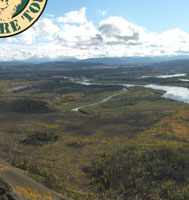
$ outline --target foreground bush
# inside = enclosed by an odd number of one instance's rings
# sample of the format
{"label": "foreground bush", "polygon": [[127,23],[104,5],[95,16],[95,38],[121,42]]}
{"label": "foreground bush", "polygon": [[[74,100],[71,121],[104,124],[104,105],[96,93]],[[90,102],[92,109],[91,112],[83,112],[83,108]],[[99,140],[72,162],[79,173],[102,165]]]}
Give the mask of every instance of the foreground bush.
{"label": "foreground bush", "polygon": [[132,149],[128,149],[111,154],[105,155],[103,159],[95,164],[89,172],[93,179],[95,185],[99,192],[107,197],[111,199],[134,199],[157,200],[164,199],[175,200],[177,199],[182,200],[189,199],[189,150],[161,148],[154,148],[156,149],[141,152],[141,151]]}

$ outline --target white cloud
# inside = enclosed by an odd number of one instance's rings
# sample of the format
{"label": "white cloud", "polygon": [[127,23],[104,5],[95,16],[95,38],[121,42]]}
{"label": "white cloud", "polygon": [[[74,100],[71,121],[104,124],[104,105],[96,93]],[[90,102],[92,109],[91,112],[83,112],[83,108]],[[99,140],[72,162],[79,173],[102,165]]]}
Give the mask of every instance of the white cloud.
{"label": "white cloud", "polygon": [[128,44],[129,42],[130,41],[135,42],[139,41],[139,39],[140,35],[144,33],[145,30],[143,28],[133,24],[127,21],[120,17],[111,17],[107,19],[100,22],[100,26],[99,29],[101,33],[104,37],[106,41],[106,42],[118,44]]}
{"label": "white cloud", "polygon": [[82,24],[87,22],[86,15],[86,8],[83,8],[78,11],[72,11],[66,14],[65,13],[65,17],[60,17],[56,20],[60,23],[77,23]]}
{"label": "white cloud", "polygon": [[18,40],[20,40],[18,41],[27,45],[30,45],[36,42],[37,32],[32,28],[30,29],[29,29],[21,34],[21,35]]}
{"label": "white cloud", "polygon": [[33,26],[18,36],[5,39],[1,41],[0,60],[13,60],[16,58],[21,60],[36,57],[44,58],[48,57],[54,59],[65,57],[74,57],[81,58],[113,56],[144,56],[167,55],[189,54],[189,34],[177,28],[170,30],[166,30],[161,33],[156,33],[150,32],[144,28],[128,21],[121,17],[116,16],[107,18],[99,22],[99,27],[95,26],[93,22],[86,19],[86,8],[83,8],[78,11],[72,11],[57,19],[54,16],[42,18]]}
{"label": "white cloud", "polygon": [[11,37],[4,39],[7,41],[5,42],[12,43],[17,43],[18,41],[16,38]]}
{"label": "white cloud", "polygon": [[91,39],[96,36],[96,35],[98,32],[98,30],[97,30],[92,22],[88,22],[84,24],[79,26],[66,24],[63,28],[62,31],[60,31],[57,37],[58,42],[59,44],[63,43],[64,46],[68,46],[72,47],[80,45],[80,47],[87,45],[90,45]]}
{"label": "white cloud", "polygon": [[98,10],[99,13],[103,16],[105,16],[106,15],[108,11],[104,10]]}
{"label": "white cloud", "polygon": [[46,17],[51,17],[51,18],[56,16],[53,14],[45,14]]}
{"label": "white cloud", "polygon": [[21,34],[17,40],[19,40],[19,42],[29,45],[30,45],[37,42],[39,40],[44,40],[49,42],[50,41],[54,39],[54,35],[59,32],[59,27],[53,23],[50,19],[46,18],[42,18],[44,19],[40,20],[33,26]]}

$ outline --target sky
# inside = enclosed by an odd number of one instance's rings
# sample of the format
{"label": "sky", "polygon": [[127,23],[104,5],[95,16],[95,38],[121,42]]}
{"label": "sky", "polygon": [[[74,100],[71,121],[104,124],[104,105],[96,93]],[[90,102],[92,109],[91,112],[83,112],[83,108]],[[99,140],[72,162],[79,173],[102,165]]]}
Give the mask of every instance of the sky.
{"label": "sky", "polygon": [[75,58],[82,59],[98,57],[115,57],[138,56],[153,56],[176,55],[189,55],[189,11],[188,13],[189,4],[188,0],[123,0],[48,0],[46,8],[39,20],[30,28],[26,31],[16,36],[3,39],[0,39],[0,60],[4,61],[33,59],[37,58],[44,59],[48,58],[54,60],[60,60],[66,58]]}

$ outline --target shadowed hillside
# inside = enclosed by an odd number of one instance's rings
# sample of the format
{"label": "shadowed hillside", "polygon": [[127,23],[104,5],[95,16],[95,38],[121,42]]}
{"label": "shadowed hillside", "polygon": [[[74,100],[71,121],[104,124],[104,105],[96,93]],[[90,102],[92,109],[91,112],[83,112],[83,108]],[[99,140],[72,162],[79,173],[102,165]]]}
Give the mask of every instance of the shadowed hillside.
{"label": "shadowed hillside", "polygon": [[53,111],[48,107],[48,106],[46,102],[37,100],[24,99],[22,100],[17,100],[10,102],[0,102],[0,112],[8,112],[25,113],[48,113]]}

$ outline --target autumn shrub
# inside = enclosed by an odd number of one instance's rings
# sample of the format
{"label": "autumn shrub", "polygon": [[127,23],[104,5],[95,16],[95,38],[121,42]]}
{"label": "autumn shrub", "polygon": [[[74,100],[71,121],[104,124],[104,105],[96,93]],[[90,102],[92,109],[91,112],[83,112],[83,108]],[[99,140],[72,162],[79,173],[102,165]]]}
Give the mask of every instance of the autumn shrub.
{"label": "autumn shrub", "polygon": [[93,183],[101,194],[104,193],[109,196],[113,198],[128,199],[147,199],[151,200],[152,199],[181,199],[179,200],[189,199],[189,190],[187,189],[189,184],[189,149],[175,149],[158,147],[151,150],[145,151],[133,149],[128,149],[103,156],[101,160],[93,164],[93,165],[88,171],[93,180]]}

